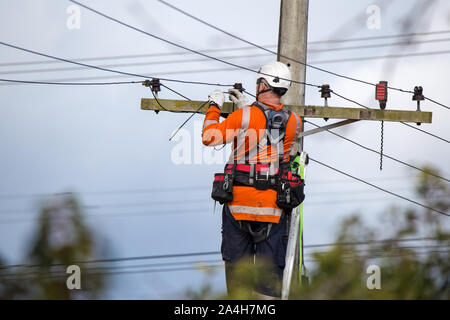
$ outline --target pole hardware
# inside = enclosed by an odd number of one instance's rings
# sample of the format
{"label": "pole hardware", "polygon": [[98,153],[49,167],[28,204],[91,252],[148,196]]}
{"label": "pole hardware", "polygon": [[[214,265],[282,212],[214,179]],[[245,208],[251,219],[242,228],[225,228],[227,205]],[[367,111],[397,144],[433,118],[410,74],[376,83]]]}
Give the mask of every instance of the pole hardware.
{"label": "pole hardware", "polygon": [[[328,107],[328,98],[331,98],[331,90],[329,84],[323,84],[320,89],[319,92],[321,92],[321,98],[324,98],[324,107]],[[328,121],[329,118],[324,118],[325,121]]]}
{"label": "pole hardware", "polygon": [[[421,112],[420,105],[420,101],[426,100],[425,99],[425,97],[423,95],[423,90],[422,86],[415,86],[414,89],[414,93],[412,99],[413,101],[417,101],[417,110],[415,110]],[[419,122],[417,122],[417,125],[421,125],[421,123]]]}

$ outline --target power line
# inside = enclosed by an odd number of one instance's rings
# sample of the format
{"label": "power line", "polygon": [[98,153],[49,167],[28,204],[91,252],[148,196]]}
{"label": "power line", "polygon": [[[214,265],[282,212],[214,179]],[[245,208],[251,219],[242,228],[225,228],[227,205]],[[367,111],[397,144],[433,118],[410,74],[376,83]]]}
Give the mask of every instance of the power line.
{"label": "power line", "polygon": [[[372,60],[396,58],[403,58],[421,56],[425,56],[443,54],[448,54],[450,51],[439,51],[435,52],[427,52],[396,55],[373,56],[338,59],[314,61],[310,63],[319,64],[350,62],[368,60]],[[239,71],[235,68],[209,68],[207,69],[179,70],[161,73],[156,73],[152,75],[148,75],[148,77],[158,77],[159,75],[180,74],[184,74],[214,72]],[[95,80],[129,77],[125,75],[119,75],[117,76],[106,76],[84,77],[67,78],[61,79],[41,80],[45,82],[74,81]],[[143,66],[153,64],[153,62],[140,62],[136,63],[117,64],[114,66]],[[266,53],[257,55],[239,56],[240,58],[249,57],[259,57],[266,56]],[[446,108],[446,106],[426,97],[425,98],[429,101],[440,105]],[[62,68],[57,71],[68,70],[71,68]],[[195,59],[195,61],[203,61],[207,59]],[[1,85],[14,85],[14,82],[9,84],[0,84]],[[257,68],[260,66],[252,66],[249,68]],[[48,71],[56,70],[58,69],[48,69]],[[207,84],[211,86],[216,84]],[[162,64],[165,61],[161,61]],[[41,81],[39,80],[35,82]]]}
{"label": "power line", "polygon": [[[178,258],[185,257],[200,256],[215,255],[220,254],[220,251],[206,251],[202,252],[193,252],[183,253],[169,254],[153,255],[141,256],[127,257],[113,258],[99,259],[80,261],[75,261],[70,264],[88,264],[95,263],[118,262],[128,261],[145,260],[163,259],[170,258]],[[5,269],[16,268],[20,267],[29,268],[43,267],[56,266],[64,266],[67,264],[59,263],[57,264],[44,265],[40,264],[19,264],[3,266],[0,265],[0,270]]]}
{"label": "power line", "polygon": [[[122,271],[104,272],[86,273],[90,276],[104,276],[117,275],[130,274],[151,273],[181,271],[188,271],[211,270],[222,268],[224,267],[223,263],[216,265],[210,265],[190,267],[169,268],[157,269],[148,269],[140,270]],[[374,255],[375,254],[359,255],[358,254],[352,255],[343,255],[342,258],[346,260],[351,259],[373,259],[385,257],[401,257],[413,255],[436,253],[450,254],[450,250],[430,250],[423,252],[402,252],[394,253],[384,252]],[[64,278],[68,276],[66,273],[60,274],[50,274],[44,275],[41,273],[34,273],[39,279],[48,278],[52,279],[59,278]],[[37,279],[34,277],[20,278],[20,274],[10,274],[10,276],[19,276],[15,278],[5,278],[1,280],[7,281],[12,280],[20,280],[27,281]],[[313,263],[321,260],[317,258],[310,258],[310,260],[306,260],[306,262]]]}
{"label": "power line", "polygon": [[[89,191],[75,192],[75,194],[90,195],[90,196],[103,195],[116,195],[144,193],[155,193],[179,191],[183,191],[206,190],[211,188],[211,186],[205,186],[187,186],[179,187],[157,188],[129,189],[105,190]],[[23,194],[19,193],[15,194],[0,194],[0,199],[15,199],[32,198],[50,196],[54,196],[62,193],[56,192],[49,192],[47,193],[33,193]],[[384,181],[401,180],[414,178],[414,176],[400,176],[396,177],[381,177],[365,178],[371,180]],[[336,179],[331,180],[325,179],[311,182],[309,184],[320,184],[343,183],[350,183],[353,181],[344,180],[340,179],[336,180]]]}
{"label": "power line", "polygon": [[393,38],[410,37],[440,34],[445,34],[450,33],[450,30],[441,30],[439,31],[424,32],[412,33],[401,34],[391,35],[380,36],[364,37],[357,38],[341,39],[333,39],[318,41],[310,42],[315,44],[324,43],[328,43],[349,42],[359,41],[376,40]]}
{"label": "power line", "polygon": [[142,264],[132,265],[116,266],[96,267],[88,268],[83,269],[85,270],[111,270],[127,268],[142,268],[157,267],[161,267],[179,265],[193,264],[214,263],[220,263],[224,261],[215,259],[213,260],[192,260],[188,261],[168,262],[162,263]]}
{"label": "power line", "polygon": [[[446,139],[431,133],[413,126],[409,124],[402,121],[400,123],[414,129],[431,136],[445,142],[450,143],[450,141]],[[345,100],[353,103],[367,109],[371,109],[370,108],[356,101],[345,97],[332,90],[332,93],[341,98]]]}
{"label": "power line", "polygon": [[[201,213],[203,214],[213,210],[212,204],[211,202],[211,207],[190,208],[188,209],[184,208],[183,210],[157,210],[151,212],[145,211],[146,212],[124,213],[126,214],[121,213],[113,214],[115,213],[107,214],[87,215],[83,218],[119,218],[142,217],[151,217],[157,215],[183,215],[189,213]],[[31,219],[27,218],[23,219],[4,219],[0,220],[0,224],[17,223],[30,222],[50,220],[57,219],[57,217],[50,217]]]}
{"label": "power line", "polygon": [[[162,60],[157,61],[135,62],[121,63],[100,65],[99,67],[109,68],[151,65],[170,64],[181,63],[198,62],[210,60],[210,58],[196,58],[192,59]],[[390,46],[409,45],[434,42],[446,41],[450,41],[450,37],[449,39],[436,39],[424,41],[412,42],[404,42],[385,44],[379,44],[362,46],[344,47],[310,50],[310,53],[334,51],[350,50],[354,49],[375,48]],[[37,73],[46,72],[75,71],[82,70],[86,67],[65,67],[61,68],[52,68],[32,69],[5,71],[0,72],[1,75],[10,74]],[[343,59],[329,60],[323,61],[322,63],[339,62],[388,58],[399,58],[405,55],[391,55],[387,56],[364,57]],[[263,54],[223,56],[217,57],[221,59],[236,59],[262,57],[273,55],[270,53]],[[418,56],[434,54],[443,54],[450,53],[450,51],[438,51],[436,52],[432,52],[412,53],[411,56]],[[93,59],[85,58],[87,59],[70,59],[75,61],[96,60],[101,58]],[[20,63],[11,63],[14,65],[18,65]],[[321,63],[322,62],[319,61],[313,63]],[[185,54],[190,54],[189,52],[185,52]],[[128,57],[131,55],[127,55],[123,57]],[[153,54],[160,56],[161,54]],[[104,59],[108,57],[100,57]],[[154,56],[150,54],[147,56]],[[201,52],[207,52],[205,50]],[[213,50],[216,51],[221,51],[219,50]],[[226,49],[221,50],[226,51]]]}
{"label": "power line", "polygon": [[[199,112],[202,107],[206,105],[209,101],[210,100],[207,100],[201,104],[176,130],[171,136],[169,139],[170,142],[172,139],[179,131],[193,116]],[[152,89],[152,94],[158,105],[164,110],[169,111],[164,107],[163,107],[159,100],[153,91]],[[166,86],[163,86],[166,88],[180,96],[181,96],[190,101],[192,101],[191,99],[174,90],[171,89]]]}
{"label": "power line", "polygon": [[[308,42],[308,45],[332,43],[354,42],[363,41],[379,40],[383,39],[396,38],[442,34],[446,34],[450,33],[450,30],[443,30],[439,31],[416,33],[400,34],[392,35],[369,37],[342,39],[333,39]],[[106,56],[83,58],[74,58],[70,60],[83,61],[110,60],[117,59],[121,59],[142,58],[149,57],[172,56],[193,54],[189,52],[182,51],[178,52],[167,52],[143,54],[132,54],[124,55]],[[48,64],[61,63],[61,61],[51,60],[45,60],[43,61],[32,61],[18,62],[0,63],[0,67],[4,67],[40,64]],[[220,52],[246,50],[259,49],[253,46],[243,46],[241,47],[199,50],[203,52]],[[276,44],[263,46],[267,48],[277,48]],[[422,43],[420,40],[413,43]]]}
{"label": "power line", "polygon": [[433,237],[421,237],[419,238],[415,238],[387,239],[383,239],[371,241],[365,241],[343,242],[337,242],[320,244],[304,245],[304,248],[318,248],[320,247],[339,246],[364,245],[387,243],[405,242],[426,241],[440,240],[439,238]]}
{"label": "power line", "polygon": [[[207,26],[227,35],[236,39],[243,42],[256,47],[260,49],[273,54],[278,55],[278,53],[272,50],[266,48],[254,43],[237,36],[205,21],[177,7],[162,0],[158,0],[158,1],[171,8]],[[324,72],[344,78],[349,79],[371,85],[376,85],[369,82],[362,80],[356,79],[342,75],[320,68],[313,66],[302,61],[299,61],[283,55],[279,54],[279,56],[290,60],[311,68]],[[78,2],[72,0],[68,0],[76,3]]]}
{"label": "power line", "polygon": [[[269,74],[261,73],[256,70],[220,59],[201,52],[176,43],[138,28],[112,17],[105,14],[99,11],[85,5],[77,1],[73,0],[68,0],[94,13],[114,22],[141,33],[174,46],[191,52],[202,56],[234,67],[245,70],[255,73],[270,76],[274,76]],[[295,80],[281,78],[279,79],[286,80],[291,81],[291,82],[319,88],[320,86],[317,85]]]}
{"label": "power line", "polygon": [[32,84],[49,85],[57,85],[78,86],[86,86],[91,85],[95,86],[102,85],[113,85],[130,84],[135,84],[144,82],[142,81],[134,81],[112,82],[87,82],[83,83],[77,82],[56,82],[34,81],[24,80],[6,79],[0,79],[0,81],[12,83]]}
{"label": "power line", "polygon": [[176,130],[169,139],[170,142],[173,138],[186,123],[196,114],[201,110],[204,105],[209,102],[208,100],[203,103],[187,118]]}
{"label": "power line", "polygon": [[436,104],[447,109],[450,109],[450,107],[447,106],[432,99],[425,96],[424,98],[427,100]]}
{"label": "power line", "polygon": [[[129,257],[124,257],[78,261],[70,262],[70,264],[90,264],[101,263],[118,262],[129,261],[144,260],[165,259],[212,255],[217,255],[222,253],[219,251],[206,251],[202,252],[192,252],[171,254],[155,255],[149,255]],[[436,237],[422,237],[418,238],[383,239],[370,241],[340,242],[304,245],[305,248],[313,248],[331,246],[340,245],[344,246],[353,245],[361,245],[385,243],[408,242],[431,241],[437,241],[444,240]],[[55,264],[46,265],[40,264],[26,264],[4,265],[5,266],[0,265],[0,270],[4,270],[16,268],[58,267],[68,265],[66,264],[59,263]],[[450,239],[444,239],[447,241]]]}
{"label": "power line", "polygon": [[[73,0],[68,0],[74,3],[103,17],[142,33],[180,48],[226,64],[242,69],[256,73],[258,73],[258,71],[223,60],[200,52],[178,44],[158,36],[149,33],[118,20],[89,7]],[[99,67],[56,57],[48,55],[2,42],[0,44],[31,53],[66,62],[104,71],[117,73],[130,76],[134,76],[143,78],[147,78],[150,76],[147,76]],[[302,62],[293,60],[304,65],[348,79],[361,82],[375,86],[375,84],[366,81],[360,80],[342,75],[339,75],[330,71],[308,65]],[[213,84],[202,82],[186,81],[170,79],[160,79],[163,80],[185,83],[198,84],[222,86],[232,86],[230,85]],[[247,43],[265,50],[274,54],[277,54],[272,51],[245,40],[238,37],[236,38]],[[304,82],[287,79],[293,82],[319,88],[320,86]],[[403,92],[414,93],[411,91],[392,87],[388,87],[391,89]],[[209,25],[234,37],[237,37],[211,25]],[[434,102],[431,98],[427,100]],[[201,20],[203,23],[207,23]],[[159,0],[163,2],[165,1]]]}
{"label": "power line", "polygon": [[[138,77],[147,79],[152,77],[152,76],[133,73],[124,72],[122,71],[104,68],[82,63],[62,58],[42,53],[10,44],[4,42],[0,42],[0,44],[5,46],[26,52],[65,62],[90,68],[108,72],[120,74],[128,76]],[[168,81],[172,82],[185,83],[206,85],[217,86],[231,87],[234,85],[217,84],[195,81],[190,81],[174,79],[160,78],[160,80]]]}
{"label": "power line", "polygon": [[[143,217],[164,214],[184,214],[212,209],[208,207],[188,208],[186,209],[186,204],[208,203],[211,199],[204,198],[173,202],[175,201],[165,201],[150,203],[125,204],[121,203],[117,204],[97,205],[91,205],[81,206],[85,210],[101,210],[106,208],[123,210],[138,207],[148,207],[154,209],[152,206],[163,204],[174,206],[177,205],[181,205],[185,206],[182,211],[180,210],[165,210],[157,209],[152,211],[136,212],[107,213],[105,214],[87,214],[83,217],[88,218],[133,217]],[[325,201],[306,201],[304,205],[311,206],[334,204],[336,205],[349,203],[385,201],[389,199],[385,197],[379,198],[355,198],[355,193],[351,191],[352,199],[341,199]],[[7,223],[26,222],[46,220],[52,220],[57,217],[52,217],[29,219],[4,219],[0,220],[0,223]],[[29,210],[5,210],[0,211],[0,215],[5,215],[12,214],[16,215],[21,214],[25,214],[29,215],[33,211]],[[442,198],[447,197],[446,194],[435,198]],[[345,191],[340,193],[348,194],[351,192]],[[331,191],[329,195],[334,195]]]}
{"label": "power line", "polygon": [[[138,273],[161,272],[171,271],[194,270],[206,270],[224,267],[223,260],[199,260],[197,261],[188,261],[150,264],[115,266],[83,268],[83,272],[89,276],[96,275],[106,275],[117,274]],[[392,248],[398,252],[391,252],[380,249],[360,249],[344,250],[341,257],[343,259],[363,258],[367,259],[371,259],[383,257],[400,257],[412,255],[436,253],[450,253],[450,250],[430,250],[443,247],[436,246],[427,246],[423,247],[419,246],[404,246]],[[30,280],[36,277],[40,279],[45,278],[50,278],[67,277],[67,273],[62,270],[47,270],[27,273],[6,273],[0,274],[0,280]],[[317,255],[329,254],[329,251],[316,251],[304,254],[310,258],[309,262],[317,262],[320,258],[314,257]],[[150,269],[137,270],[133,271],[127,269],[145,268],[149,268],[180,265],[196,265],[196,266],[176,268]],[[427,249],[424,251],[403,251],[406,249]],[[364,252],[368,252],[370,254],[360,255]]]}
{"label": "power line", "polygon": [[[133,59],[138,58],[161,57],[190,55],[193,54],[192,52],[181,51],[177,52],[161,52],[157,53],[135,54],[119,55],[107,56],[103,56],[83,58],[73,58],[70,60],[79,61],[77,62],[84,61],[111,60]],[[50,64],[54,64],[61,63],[61,61],[51,60],[43,60],[39,61],[12,62],[6,63],[0,63],[0,67],[23,66],[29,65]],[[220,49],[212,49],[198,50],[204,53],[209,52],[224,52],[244,50],[252,50],[257,48],[245,46],[245,47],[222,48]],[[271,45],[268,47],[276,47],[276,45]]]}
{"label": "power line", "polygon": [[324,52],[336,51],[355,50],[360,49],[379,48],[383,47],[402,46],[411,46],[420,44],[433,43],[442,42],[446,42],[450,41],[450,38],[444,38],[442,39],[435,39],[416,41],[409,41],[389,43],[376,44],[364,45],[345,47],[338,47],[322,49],[314,49],[308,50],[309,53]]}
{"label": "power line", "polygon": [[408,198],[402,196],[377,186],[371,183],[364,180],[351,175],[340,170],[323,163],[310,157],[310,160],[337,172],[338,172],[351,178],[373,187],[379,190],[390,194],[397,197],[415,204],[427,209],[438,213],[446,216],[450,217],[450,214],[445,213],[437,209],[428,206]]}
{"label": "power line", "polygon": [[[205,186],[182,186],[184,187],[154,188],[132,189],[103,190],[79,192],[82,194],[87,195],[110,195],[125,194],[148,193],[156,193],[174,191],[184,191],[203,190],[209,188]],[[0,199],[4,199],[15,198],[19,199],[24,198],[33,198],[38,197],[53,196],[58,195],[63,193],[55,192],[51,192],[47,193],[41,193],[19,194],[6,194],[0,195]]]}
{"label": "power line", "polygon": [[[350,62],[368,60],[373,60],[395,58],[400,58],[420,56],[424,56],[446,54],[450,53],[450,51],[433,51],[429,52],[425,52],[396,55],[392,55],[372,56],[348,58],[327,60],[312,61],[311,63],[318,64],[336,63],[345,62]],[[199,59],[171,60],[156,61],[148,62],[150,61],[140,62],[131,62],[119,64],[113,64],[101,65],[98,67],[125,67],[144,66],[156,64],[166,64],[194,62],[208,61],[208,58],[201,58]],[[74,71],[83,70],[85,69],[80,67],[81,68],[53,68],[22,70],[4,72],[0,72],[0,74],[18,74],[22,73],[45,72]],[[170,74],[186,73],[190,73],[222,71],[228,71],[237,70],[234,68],[221,68],[219,69],[205,69],[197,71],[198,70],[190,70],[175,72]],[[252,55],[247,55],[220,57],[221,58],[228,58],[232,59],[237,58],[251,58],[268,56],[270,54],[256,54]],[[439,103],[433,100],[432,102],[447,107]],[[73,59],[79,61],[88,59]],[[58,60],[52,60],[55,62],[62,62]],[[249,68],[257,68],[257,66],[253,66]],[[148,77],[153,77],[149,75]]]}
{"label": "power line", "polygon": [[[88,273],[89,276],[106,276],[126,274],[154,273],[164,272],[183,271],[190,271],[209,270],[214,269],[223,268],[223,264],[218,265],[203,266],[189,267],[168,268],[158,269],[150,269],[130,271],[122,271],[104,272]],[[54,279],[55,278],[63,278],[69,276],[65,273],[58,275],[39,275],[39,279],[46,278]],[[21,279],[20,278],[6,279],[2,280],[31,280],[35,277],[29,277]]]}
{"label": "power line", "polygon": [[[87,273],[88,276],[108,276],[130,274],[153,273],[183,271],[188,271],[211,270],[222,268],[224,267],[223,263],[216,265],[210,265],[190,267],[169,268],[157,269],[132,270],[130,271],[121,271],[103,272]],[[394,258],[415,255],[435,253],[441,254],[449,254],[450,250],[429,250],[431,251],[419,252],[401,252],[390,254],[389,252],[385,252],[375,255],[371,254],[363,255],[343,255],[341,258],[345,260],[354,259],[374,259],[386,257],[390,257]],[[29,281],[37,278],[42,279],[52,279],[65,278],[69,275],[65,273],[59,274],[50,274],[44,275],[41,273],[35,273],[36,277],[22,277],[18,274],[10,274],[10,276],[17,276],[14,278],[3,278],[2,281]],[[304,262],[312,263],[319,262],[321,258],[315,258],[313,257]]]}
{"label": "power line", "polygon": [[[177,7],[162,0],[158,0],[158,1],[175,10],[207,26],[225,34],[236,39],[258,48],[276,55],[279,53],[249,41],[230,33],[195,16]],[[327,70],[322,68],[316,67],[310,64],[279,54],[279,56],[292,61],[322,72],[328,73],[339,77],[373,86],[376,86],[376,84],[363,80],[341,74]],[[414,92],[409,90],[388,86],[387,88],[398,91],[408,93],[414,94]],[[94,10],[82,5],[84,7],[94,12]],[[79,4],[78,2],[73,0],[68,0],[70,1]],[[106,15],[96,12],[97,13],[107,17]],[[450,110],[450,107],[444,106],[446,108]],[[439,103],[440,107],[444,105]]]}
{"label": "power line", "polygon": [[[218,264],[200,265],[196,266],[172,268],[134,270],[127,270],[126,265],[118,271],[106,271],[93,272],[88,269],[88,271],[84,273],[89,276],[106,276],[115,275],[163,272],[184,271],[191,271],[212,270],[222,268],[224,267],[223,261]],[[341,258],[345,260],[352,259],[374,259],[386,257],[393,257],[391,258],[434,253],[443,254],[449,254],[450,250],[428,250],[419,252],[413,251],[392,253],[380,251],[376,254],[372,253],[364,255],[358,254],[359,251],[353,251],[344,252]],[[27,281],[35,279],[51,279],[64,278],[68,277],[67,273],[59,271],[60,272],[50,272],[46,273],[42,272],[36,272],[24,274],[7,274],[1,275],[0,279],[4,281]],[[314,256],[316,255],[327,254],[327,252],[316,252],[314,253],[308,253],[309,259],[304,261],[310,263],[319,262],[320,258]],[[127,271],[120,271],[125,269]]]}
{"label": "power line", "polygon": [[[168,60],[137,62],[131,62],[116,64],[108,64],[96,66],[99,67],[105,68],[128,67],[140,66],[157,65],[166,64],[185,63],[209,61],[209,58],[191,58],[193,59],[173,60]],[[21,70],[5,71],[0,72],[0,75],[12,74],[35,73],[50,72],[73,71],[85,70],[84,66],[80,67],[74,67],[52,68],[30,69]],[[254,57],[257,55],[235,55],[233,56],[222,56],[217,58],[224,59],[237,59]],[[256,56],[267,56],[270,54],[260,54]]]}
{"label": "power line", "polygon": [[[193,204],[194,203],[203,203],[210,199],[206,199],[204,198],[192,199],[186,199],[174,201],[174,200],[157,201],[153,202],[137,203],[119,203],[111,204],[113,203],[101,204],[92,204],[82,205],[81,208],[85,210],[120,209],[126,209],[140,207],[149,207],[161,205],[184,205],[187,203]],[[30,210],[22,210],[4,210],[0,211],[0,214],[17,214],[31,212]],[[161,213],[166,213],[166,211],[162,211]]]}
{"label": "power line", "polygon": [[[205,265],[202,264],[209,263],[223,263],[223,261],[215,259],[213,260],[202,260],[174,262],[157,263],[147,264],[128,265],[112,266],[98,267],[100,266],[84,268],[82,270],[84,274],[84,272],[91,273],[94,271],[103,271],[120,270],[127,269],[146,268],[165,267],[185,265],[193,265],[197,264],[200,267]],[[45,274],[56,274],[61,273],[62,270],[46,270],[45,272],[41,272],[17,273],[0,273],[0,279],[10,276],[20,276],[21,279],[24,276],[41,276]],[[64,272],[64,275],[67,276],[67,273]],[[65,267],[64,265],[60,267]]]}
{"label": "power line", "polygon": [[[450,50],[446,50],[442,51],[423,52],[404,54],[395,54],[376,56],[357,57],[351,58],[345,58],[326,60],[318,61],[314,61],[310,63],[321,64],[333,63],[350,62],[370,60],[391,59],[398,58],[412,57],[425,56],[438,55],[449,54]],[[405,90],[401,92],[412,93],[409,91]],[[440,104],[443,106],[448,108],[447,106]]]}
{"label": "power line", "polygon": [[[148,78],[158,78],[163,81],[167,81],[167,79],[161,78],[160,75],[179,74],[187,74],[207,72],[230,71],[239,71],[239,69],[233,68],[212,68],[207,69],[188,70],[172,71],[168,71],[161,73],[156,73],[152,75],[148,75]],[[107,79],[111,79],[129,77],[125,75],[117,75],[115,76],[105,76],[83,77],[77,77],[58,79],[53,79],[41,80],[47,82],[53,82],[76,81],[92,80]],[[228,87],[232,87],[234,85],[226,85],[194,81],[188,81],[180,80],[187,84],[199,84],[204,85]],[[6,83],[1,85],[5,86],[14,85],[16,84],[12,84]]]}
{"label": "power line", "polygon": [[[177,203],[166,203],[173,205],[182,205],[185,207],[181,210],[167,210],[155,209],[151,207],[151,211],[146,210],[139,212],[126,212],[122,211],[125,209],[129,210],[129,208],[134,206],[112,208],[113,209],[120,209],[122,210],[118,213],[84,214],[83,219],[100,218],[102,219],[107,218],[133,218],[138,217],[145,218],[152,217],[156,215],[163,215],[167,216],[172,215],[185,215],[194,213],[199,214],[209,214],[217,212],[213,207],[213,203],[211,199],[201,199],[203,200],[181,202]],[[365,198],[341,199],[325,201],[308,201],[303,204],[307,206],[322,206],[331,204],[336,206],[350,203],[354,205],[361,202],[365,204],[369,202],[385,202],[389,200],[387,197],[377,198],[371,198]],[[56,216],[38,217],[33,216],[32,218],[2,219],[0,220],[0,224],[28,223],[40,221],[46,221],[58,219]],[[0,214],[6,215],[11,214],[24,214],[28,215],[33,212],[29,210],[20,210],[15,212],[11,211],[2,211]],[[199,203],[209,204],[204,207],[189,208],[185,206],[188,204],[197,204]],[[446,198],[447,196],[443,195],[432,199],[436,200],[439,198]],[[87,209],[86,210],[102,209],[101,204],[100,207]],[[154,204],[148,203],[148,207]],[[138,207],[145,204],[137,204]]]}
{"label": "power line", "polygon": [[165,87],[165,88],[174,93],[187,100],[191,100],[189,98],[178,92],[173,89],[172,89],[161,83],[161,86]]}
{"label": "power line", "polygon": [[[383,153],[383,156],[399,163],[427,174],[443,180],[447,182],[450,182],[450,180],[444,177],[438,175],[431,172],[426,171],[420,168],[405,162]],[[364,149],[375,153],[380,155],[381,153],[380,152],[368,147],[356,142],[356,141],[350,139],[330,130],[325,130],[328,132],[338,137],[354,144]],[[304,120],[305,122],[310,124],[316,127],[320,127],[320,126],[310,121]]]}
{"label": "power line", "polygon": [[450,140],[448,140],[446,139],[426,131],[422,129],[420,129],[407,123],[403,122],[401,122],[402,124],[407,126],[411,128],[426,134],[442,141],[447,142],[445,143],[450,143]]}
{"label": "power line", "polygon": [[[188,13],[188,12],[184,11],[177,7],[162,0],[158,0],[158,1],[175,10],[207,26],[225,34],[236,39],[263,50],[273,54],[278,55],[278,53],[254,43],[244,39],[224,30]],[[280,54],[279,56],[290,60],[311,68],[327,73],[334,75],[351,80],[375,86],[375,84],[366,81],[353,78],[342,75],[320,68],[313,66],[302,61],[297,60]],[[75,3],[77,1],[69,0]]]}

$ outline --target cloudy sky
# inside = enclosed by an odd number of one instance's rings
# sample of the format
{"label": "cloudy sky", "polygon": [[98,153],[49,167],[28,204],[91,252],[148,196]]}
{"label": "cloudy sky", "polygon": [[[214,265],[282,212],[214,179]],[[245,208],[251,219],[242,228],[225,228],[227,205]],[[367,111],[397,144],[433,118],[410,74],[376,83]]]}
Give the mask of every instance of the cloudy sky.
{"label": "cloudy sky", "polygon": [[[220,207],[214,214],[210,191],[213,174],[221,171],[223,164],[208,164],[194,159],[195,150],[201,152],[199,127],[203,116],[195,115],[175,141],[167,141],[172,133],[186,118],[185,114],[158,113],[140,110],[140,99],[151,95],[148,89],[138,84],[102,86],[59,86],[4,83],[0,84],[0,252],[9,264],[24,262],[29,239],[35,229],[41,195],[69,191],[76,192],[86,209],[87,222],[97,236],[107,240],[114,258],[220,250]],[[418,85],[423,86],[425,95],[449,105],[448,92],[450,57],[449,33],[415,36],[411,41],[421,43],[404,46],[393,45],[354,49],[348,47],[405,42],[407,37],[332,43],[313,43],[322,40],[359,38],[450,30],[450,2],[443,0],[347,1],[310,0],[308,31],[308,62],[322,68],[371,82],[386,80],[393,86],[409,90]],[[80,10],[80,28],[70,29],[71,2],[59,0],[1,0],[0,5],[0,41],[44,53],[73,60],[91,58],[86,63],[134,73],[177,79],[227,84],[241,82],[250,92],[254,92],[256,74],[184,52],[175,47],[107,20],[84,9]],[[85,4],[146,31],[196,50],[216,50],[208,54],[247,67],[254,68],[277,58],[197,22],[154,0],[91,1],[85,0]],[[307,172],[307,198],[304,205],[305,244],[332,242],[338,221],[350,213],[359,212],[369,220],[395,205],[405,207],[412,205],[312,163]],[[169,0],[171,4],[243,38],[276,51],[280,1],[259,0],[243,1]],[[402,195],[419,200],[412,192],[414,171],[385,158],[383,170],[379,170],[379,156],[355,146],[328,133],[321,133],[305,138],[305,150],[316,159]],[[196,271],[111,275],[107,298],[181,298],[185,287],[197,288],[211,280],[219,291],[225,288],[224,273],[220,270],[211,276]],[[77,81],[124,81],[141,79],[58,63],[48,63],[48,59],[0,45],[0,78],[28,80]],[[428,164],[439,168],[443,176],[450,177],[450,151],[447,143],[397,123],[384,123],[384,153],[417,166]],[[316,84],[328,83],[336,92],[377,109],[373,87],[337,77],[312,69],[307,69],[307,81]],[[380,123],[365,121],[335,131],[376,150],[380,149]],[[433,112],[433,123],[419,127],[446,139],[450,138],[449,111],[426,101],[421,109]],[[168,86],[194,100],[204,101],[215,87],[164,82]],[[390,91],[388,109],[416,110],[411,95]],[[173,160],[174,149],[183,141],[193,148],[190,164],[176,164]],[[306,90],[306,104],[323,105],[316,88]],[[331,106],[358,107],[333,95],[329,102]],[[163,88],[159,98],[180,99],[175,94]],[[379,23],[371,24],[374,5],[380,10]],[[383,59],[359,59],[402,54],[403,58]],[[220,259],[219,255],[193,259]],[[324,125],[323,119],[315,119],[315,124]]]}

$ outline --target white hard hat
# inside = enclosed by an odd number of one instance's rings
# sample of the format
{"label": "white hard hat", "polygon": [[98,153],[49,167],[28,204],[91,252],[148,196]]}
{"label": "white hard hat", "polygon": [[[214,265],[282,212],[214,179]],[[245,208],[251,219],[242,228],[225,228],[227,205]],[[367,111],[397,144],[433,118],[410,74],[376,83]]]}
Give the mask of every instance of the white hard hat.
{"label": "white hard hat", "polygon": [[259,70],[257,75],[257,79],[264,78],[272,88],[283,88],[288,90],[291,84],[291,73],[288,67],[284,63],[276,61],[272,61],[262,66]]}

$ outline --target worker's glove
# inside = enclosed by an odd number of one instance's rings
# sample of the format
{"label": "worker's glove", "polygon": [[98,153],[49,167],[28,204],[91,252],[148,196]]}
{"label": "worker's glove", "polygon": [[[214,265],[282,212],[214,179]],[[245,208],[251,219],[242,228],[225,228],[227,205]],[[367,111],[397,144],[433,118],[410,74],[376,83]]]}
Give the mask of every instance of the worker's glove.
{"label": "worker's glove", "polygon": [[227,91],[229,92],[229,97],[230,101],[232,101],[237,108],[238,109],[242,108],[247,105],[249,104],[249,102],[245,96],[238,90],[233,88],[231,88]]}
{"label": "worker's glove", "polygon": [[223,92],[217,89],[216,89],[208,95],[209,103],[217,105],[217,107],[221,110],[222,107],[224,103],[224,96]]}

